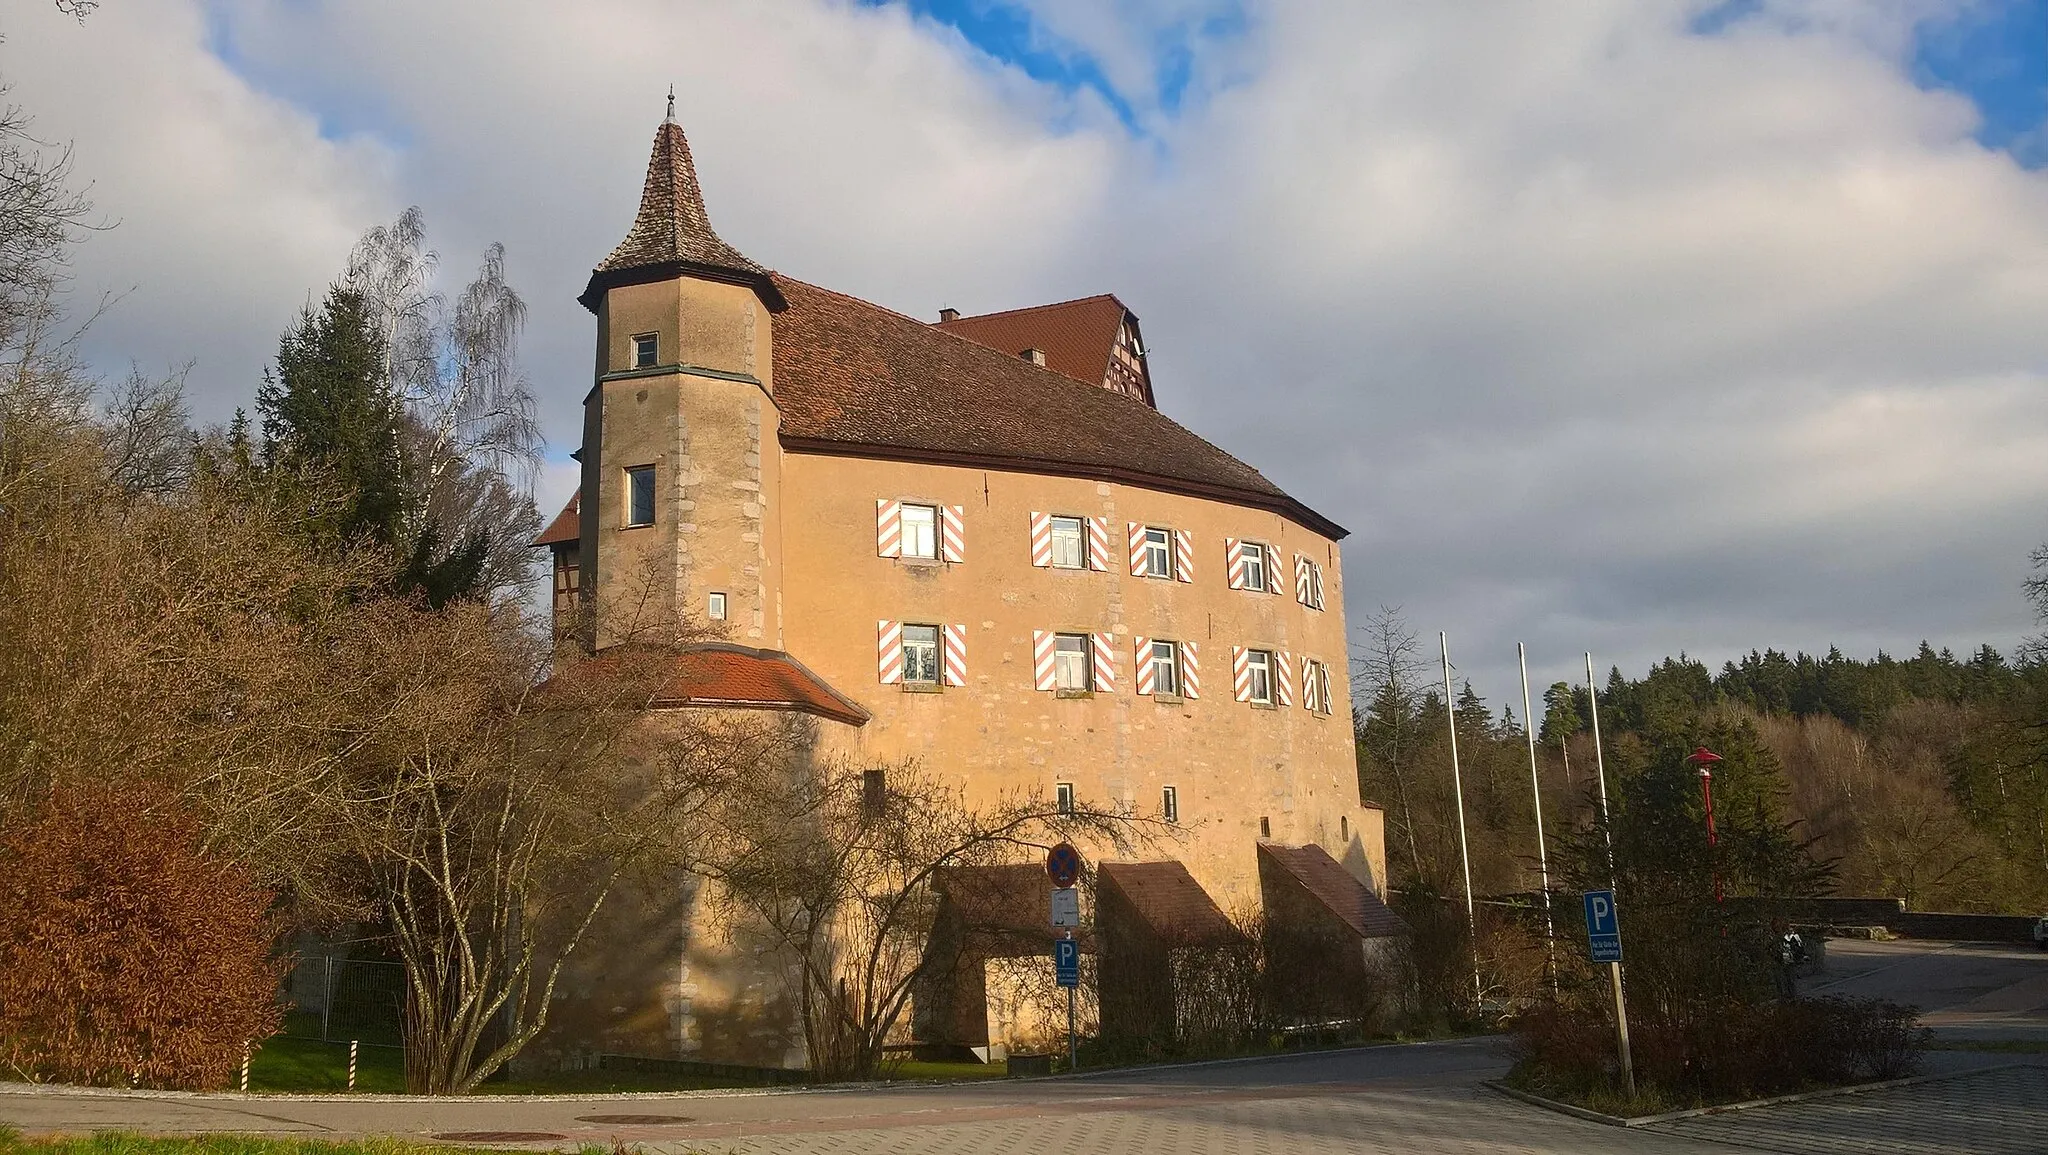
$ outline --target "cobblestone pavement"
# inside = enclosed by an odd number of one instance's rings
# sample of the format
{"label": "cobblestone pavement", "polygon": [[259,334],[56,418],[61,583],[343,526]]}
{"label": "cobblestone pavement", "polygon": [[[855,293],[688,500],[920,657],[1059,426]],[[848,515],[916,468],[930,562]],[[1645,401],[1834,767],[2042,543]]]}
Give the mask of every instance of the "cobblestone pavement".
{"label": "cobblestone pavement", "polygon": [[2026,1066],[1980,1072],[1889,1090],[1847,1095],[1689,1119],[1641,1129],[1751,1150],[1807,1155],[1881,1151],[1906,1155],[2022,1155],[2048,1151],[2048,1067]]}
{"label": "cobblestone pavement", "polygon": [[[830,1091],[613,1097],[421,1099],[154,1094],[0,1086],[0,1122],[31,1133],[122,1129],[156,1133],[251,1132],[333,1138],[361,1135],[429,1136],[456,1131],[533,1131],[561,1136],[546,1147],[609,1146],[615,1139],[660,1155],[861,1155],[981,1152],[1023,1155],[1252,1155],[1323,1152],[1504,1155],[1641,1153],[1647,1155],[1771,1152],[2003,1153],[2048,1151],[2048,1066],[1994,1070],[1911,1086],[1625,1130],[1572,1118],[1500,1096],[1479,1085],[1507,1067],[1497,1041],[1475,1040],[1291,1056],[1247,1062],[1114,1072],[1084,1078]],[[597,1123],[588,1117],[607,1114],[685,1116],[670,1122]]]}

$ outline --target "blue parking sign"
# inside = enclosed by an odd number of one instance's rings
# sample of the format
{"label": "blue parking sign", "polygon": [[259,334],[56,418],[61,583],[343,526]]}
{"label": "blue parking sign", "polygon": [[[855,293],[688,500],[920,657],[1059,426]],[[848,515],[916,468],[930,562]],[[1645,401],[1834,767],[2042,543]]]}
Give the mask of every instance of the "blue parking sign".
{"label": "blue parking sign", "polygon": [[1078,941],[1070,938],[1055,940],[1054,962],[1057,986],[1064,988],[1077,988],[1079,984],[1079,974],[1080,952]]}
{"label": "blue parking sign", "polygon": [[1622,958],[1617,908],[1612,890],[1585,891],[1583,899],[1591,960],[1595,962],[1619,962]]}

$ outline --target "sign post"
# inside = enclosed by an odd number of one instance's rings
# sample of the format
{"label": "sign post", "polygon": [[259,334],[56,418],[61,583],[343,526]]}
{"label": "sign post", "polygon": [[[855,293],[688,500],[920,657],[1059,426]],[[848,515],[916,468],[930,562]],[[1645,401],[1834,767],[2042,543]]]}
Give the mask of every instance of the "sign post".
{"label": "sign post", "polygon": [[1583,899],[1590,958],[1597,963],[1604,963],[1608,966],[1616,1023],[1618,1056],[1626,1090],[1631,1099],[1636,1093],[1633,1071],[1621,970],[1622,951],[1617,908],[1612,890],[1585,891]]}
{"label": "sign post", "polygon": [[1066,989],[1068,1009],[1069,1072],[1078,1069],[1076,1022],[1076,1004],[1079,981],[1080,944],[1075,936],[1080,923],[1079,892],[1074,888],[1082,869],[1082,861],[1078,851],[1069,843],[1062,841],[1048,851],[1044,865],[1054,888],[1050,896],[1051,924],[1063,934],[1054,942],[1055,984]]}

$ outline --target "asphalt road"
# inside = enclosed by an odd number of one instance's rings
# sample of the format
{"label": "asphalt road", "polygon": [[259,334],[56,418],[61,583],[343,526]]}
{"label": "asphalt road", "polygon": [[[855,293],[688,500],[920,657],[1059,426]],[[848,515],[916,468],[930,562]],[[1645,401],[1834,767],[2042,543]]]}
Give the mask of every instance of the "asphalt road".
{"label": "asphalt road", "polygon": [[1940,1038],[1959,1042],[2002,1039],[2048,1042],[2048,953],[2024,946],[1914,941],[1878,942],[1834,939],[1828,943],[1825,972],[1801,982],[1801,994],[1883,998],[1919,1008],[1924,1023]]}

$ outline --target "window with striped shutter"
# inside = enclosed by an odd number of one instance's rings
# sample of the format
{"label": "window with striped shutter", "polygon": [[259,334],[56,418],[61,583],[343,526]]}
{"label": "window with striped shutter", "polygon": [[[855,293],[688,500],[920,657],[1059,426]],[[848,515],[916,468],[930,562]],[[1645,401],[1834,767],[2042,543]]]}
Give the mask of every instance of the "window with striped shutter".
{"label": "window with striped shutter", "polygon": [[1110,569],[1109,524],[1105,518],[1087,518],[1087,562],[1089,569],[1106,573]]}
{"label": "window with striped shutter", "polygon": [[879,681],[884,684],[896,684],[902,681],[902,655],[901,636],[902,622],[881,619],[878,624],[878,669]]}
{"label": "window with striped shutter", "polygon": [[938,506],[941,525],[940,557],[948,563],[963,563],[966,559],[964,544],[964,507],[959,505]]}
{"label": "window with striped shutter", "polygon": [[1293,685],[1294,680],[1291,655],[1287,650],[1273,651],[1273,671],[1275,684],[1276,704],[1284,707],[1292,705],[1294,700]]}
{"label": "window with striped shutter", "polygon": [[1197,643],[1189,642],[1181,642],[1179,648],[1182,694],[1185,698],[1196,699],[1200,697],[1200,675],[1198,648]]}
{"label": "window with striped shutter", "polygon": [[1154,693],[1154,677],[1151,660],[1152,650],[1150,638],[1134,635],[1132,648],[1134,660],[1134,693],[1145,697]]}
{"label": "window with striped shutter", "polygon": [[1265,567],[1265,591],[1277,595],[1283,592],[1283,580],[1279,566],[1281,558],[1280,552],[1273,546],[1267,545],[1263,547]]}
{"label": "window with striped shutter", "polygon": [[1252,664],[1252,651],[1245,647],[1232,647],[1233,691],[1235,700],[1242,702],[1249,702],[1253,700]]}
{"label": "window with striped shutter", "polygon": [[1194,580],[1194,561],[1192,537],[1190,531],[1174,530],[1172,535],[1174,546],[1172,550],[1173,577],[1177,582],[1190,583]]}
{"label": "window with striped shutter", "polygon": [[965,624],[949,624],[943,627],[944,642],[943,669],[944,684],[949,686],[964,687],[967,683],[966,650],[966,638],[967,628]]}
{"label": "window with striped shutter", "polygon": [[1091,670],[1094,691],[1104,693],[1115,691],[1116,668],[1114,636],[1107,632],[1093,633],[1094,655]]}
{"label": "window with striped shutter", "polygon": [[877,544],[878,556],[886,558],[897,558],[901,556],[901,535],[900,502],[888,499],[876,499],[877,519]]}
{"label": "window with striped shutter", "polygon": [[1296,554],[1296,596],[1298,602],[1312,609],[1321,610],[1325,607],[1321,566],[1306,555]]}
{"label": "window with striped shutter", "polygon": [[1240,540],[1232,537],[1224,538],[1226,549],[1226,577],[1228,589],[1246,589],[1245,561]]}
{"label": "window with striped shutter", "polygon": [[1030,513],[1029,530],[1029,542],[1031,563],[1034,567],[1047,568],[1052,567],[1051,514],[1035,511]]}
{"label": "window with striped shutter", "polygon": [[1052,631],[1033,630],[1033,655],[1034,689],[1038,691],[1052,691],[1056,688],[1055,655],[1056,634]]}

